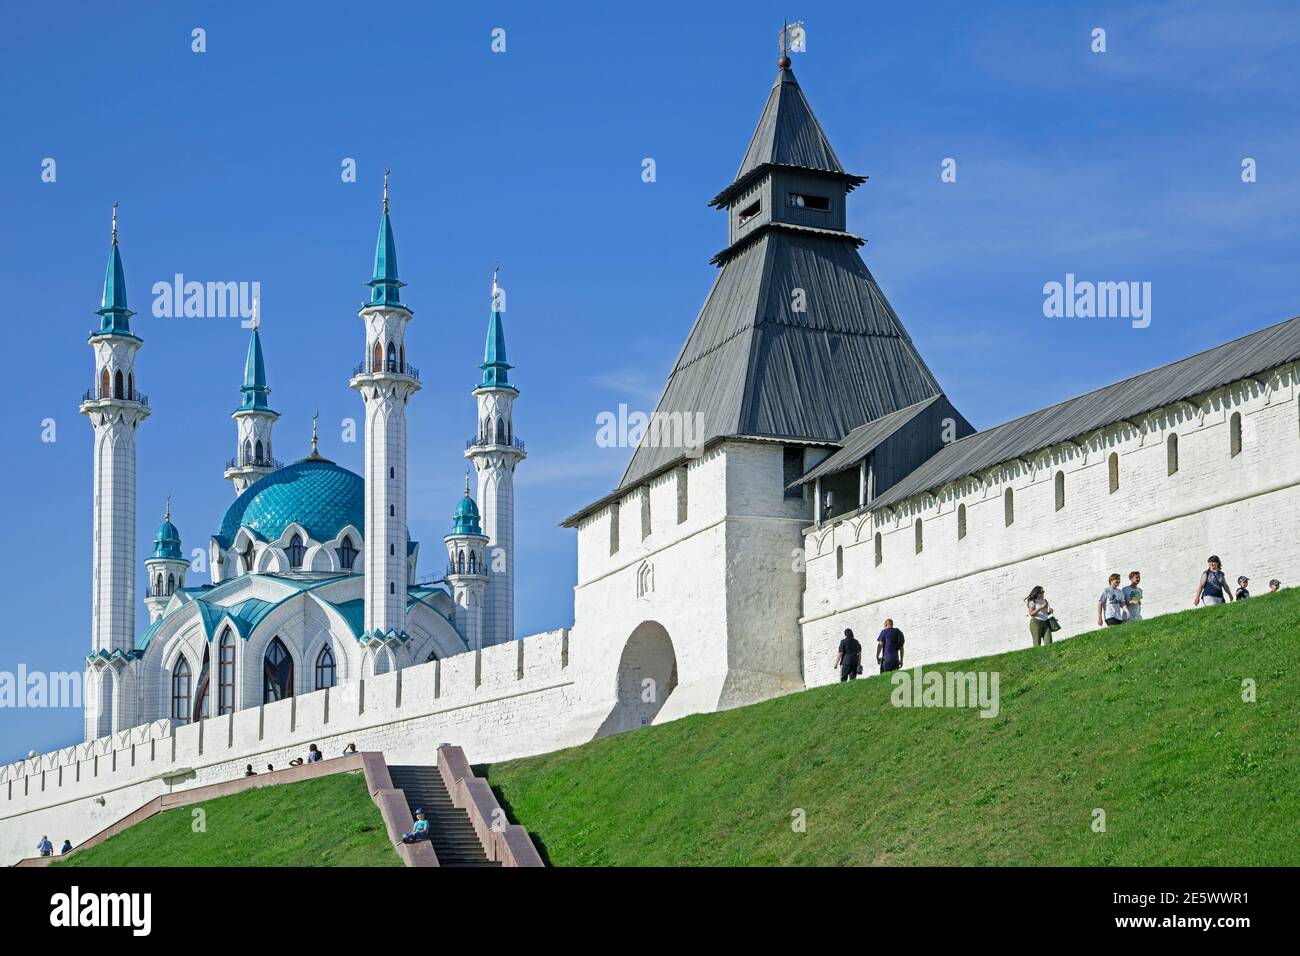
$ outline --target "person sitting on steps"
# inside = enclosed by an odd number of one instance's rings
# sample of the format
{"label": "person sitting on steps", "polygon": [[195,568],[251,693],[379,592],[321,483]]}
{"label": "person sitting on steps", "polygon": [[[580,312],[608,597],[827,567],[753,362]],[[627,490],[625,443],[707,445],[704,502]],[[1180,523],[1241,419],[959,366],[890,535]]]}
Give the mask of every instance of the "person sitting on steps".
{"label": "person sitting on steps", "polygon": [[415,812],[415,824],[412,832],[403,834],[401,840],[403,843],[408,844],[419,842],[430,838],[429,829],[429,823],[425,817],[425,813],[423,809],[417,809]]}

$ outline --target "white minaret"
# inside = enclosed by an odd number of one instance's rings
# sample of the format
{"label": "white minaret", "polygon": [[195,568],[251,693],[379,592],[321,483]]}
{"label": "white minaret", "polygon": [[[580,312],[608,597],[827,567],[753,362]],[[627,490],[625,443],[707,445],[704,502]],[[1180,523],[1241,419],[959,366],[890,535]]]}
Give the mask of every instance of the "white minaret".
{"label": "white minaret", "polygon": [[506,309],[505,292],[498,284],[494,269],[492,288],[492,304],[480,384],[473,391],[478,407],[478,427],[476,437],[468,442],[465,454],[474,464],[477,474],[477,499],[482,521],[482,529],[489,539],[487,554],[488,585],[485,597],[483,629],[485,646],[514,640],[514,579],[515,575],[513,474],[516,466],[525,456],[524,445],[513,433],[512,407],[519,390],[509,383],[502,315]]}
{"label": "white minaret", "polygon": [[112,242],[99,315],[101,327],[88,337],[95,357],[95,384],[84,397],[79,411],[88,418],[94,430],[93,569],[92,602],[92,654],[88,657],[85,708],[85,731],[87,741],[133,725],[135,696],[126,673],[134,647],[136,598],[136,428],[150,414],[146,398],[137,391],[133,368],[142,340],[130,331],[124,271],[118,244],[115,203],[112,224]]}
{"label": "white minaret", "polygon": [[413,312],[400,302],[396,250],[390,218],[386,172],[384,186],[383,210],[374,262],[370,302],[359,311],[366,329],[365,360],[355,370],[350,385],[360,393],[365,404],[364,637],[389,637],[405,633],[407,591],[409,571],[407,559],[407,402],[420,387],[417,370],[406,362],[404,334]]}
{"label": "white minaret", "polygon": [[233,484],[237,495],[256,481],[281,466],[272,456],[271,434],[273,425],[280,415],[268,405],[269,388],[266,384],[266,375],[260,336],[260,314],[259,301],[256,296],[253,301],[253,327],[247,354],[241,404],[232,414],[237,426],[236,456],[227,463],[224,477]]}
{"label": "white minaret", "polygon": [[150,615],[151,624],[161,617],[176,590],[184,587],[186,571],[190,565],[183,556],[179,532],[171,520],[169,495],[164,520],[156,532],[153,553],[145,561],[148,584],[144,603]]}
{"label": "white minaret", "polygon": [[481,532],[479,510],[470,495],[469,478],[467,471],[464,494],[453,516],[452,532],[444,537],[448,555],[448,566],[445,580],[451,589],[456,609],[454,622],[472,651],[484,647],[483,618],[484,600],[488,582],[485,565],[488,537]]}

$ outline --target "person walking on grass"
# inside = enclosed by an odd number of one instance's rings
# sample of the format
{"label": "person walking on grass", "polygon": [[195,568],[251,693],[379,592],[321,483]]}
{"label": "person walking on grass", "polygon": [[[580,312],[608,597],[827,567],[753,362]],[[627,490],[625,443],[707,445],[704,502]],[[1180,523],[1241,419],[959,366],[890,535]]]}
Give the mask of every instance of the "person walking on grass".
{"label": "person walking on grass", "polygon": [[1207,568],[1201,575],[1193,602],[1193,606],[1206,605],[1218,605],[1232,600],[1232,594],[1226,579],[1219,556],[1211,555],[1207,560]]}
{"label": "person walking on grass", "polygon": [[1235,593],[1235,600],[1242,600],[1250,597],[1250,593],[1248,588],[1249,580],[1247,576],[1239,576],[1238,581],[1238,587]]}
{"label": "person walking on grass", "polygon": [[855,638],[851,629],[847,628],[844,631],[844,637],[839,645],[834,666],[840,668],[840,681],[855,680],[861,670],[861,645]]}
{"label": "person walking on grass", "polygon": [[904,637],[903,632],[895,627],[892,619],[885,619],[883,628],[878,637],[876,652],[876,657],[880,667],[880,673],[898,670],[903,666],[903,657]]}
{"label": "person walking on grass", "polygon": [[1280,580],[1275,578],[1270,580],[1268,583],[1268,589],[1271,594],[1280,590],[1281,584]]}
{"label": "person walking on grass", "polygon": [[1142,619],[1142,610],[1143,592],[1140,586],[1141,582],[1141,572],[1132,570],[1129,574],[1129,584],[1123,588],[1126,606],[1128,608],[1130,621],[1138,621]]}
{"label": "person walking on grass", "polygon": [[1052,633],[1050,621],[1054,611],[1045,597],[1045,592],[1043,586],[1035,586],[1031,591],[1026,599],[1026,603],[1033,648],[1052,644]]}
{"label": "person walking on grass", "polygon": [[1098,627],[1104,626],[1114,626],[1122,624],[1129,616],[1124,593],[1120,586],[1121,576],[1117,573],[1112,573],[1108,579],[1108,585],[1101,594],[1098,601]]}

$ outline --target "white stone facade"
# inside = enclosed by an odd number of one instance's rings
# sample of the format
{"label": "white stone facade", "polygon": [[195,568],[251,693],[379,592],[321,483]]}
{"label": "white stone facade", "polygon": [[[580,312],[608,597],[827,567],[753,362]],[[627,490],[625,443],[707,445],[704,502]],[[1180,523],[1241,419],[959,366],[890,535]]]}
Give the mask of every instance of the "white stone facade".
{"label": "white stone facade", "polygon": [[[1142,572],[1144,618],[1188,608],[1208,555],[1220,555],[1232,586],[1245,573],[1258,594],[1274,576],[1290,586],[1300,579],[1296,516],[1300,513],[1300,403],[1294,364],[1113,426],[990,470],[985,474],[901,503],[889,513],[859,512],[806,532],[807,576],[802,622],[805,681],[810,687],[839,679],[832,665],[844,628],[851,628],[869,654],[885,617],[906,633],[905,666],[922,665],[1002,652],[1031,645],[1024,600],[1033,586],[1041,584],[1063,627],[1057,639],[1097,628],[1097,601],[1110,573]],[[1240,415],[1239,451],[1234,455],[1234,416]],[[922,550],[917,552],[916,521],[921,521]],[[966,534],[957,536],[962,507]],[[1013,504],[1008,525],[1007,491]]]}

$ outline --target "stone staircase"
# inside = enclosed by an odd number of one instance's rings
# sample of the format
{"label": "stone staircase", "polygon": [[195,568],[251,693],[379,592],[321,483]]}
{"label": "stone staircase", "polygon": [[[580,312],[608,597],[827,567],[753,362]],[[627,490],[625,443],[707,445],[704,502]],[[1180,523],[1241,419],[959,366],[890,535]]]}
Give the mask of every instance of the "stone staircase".
{"label": "stone staircase", "polygon": [[430,824],[431,844],[437,856],[439,865],[445,867],[500,867],[500,862],[489,860],[466,809],[455,807],[436,765],[389,765],[388,769],[393,787],[405,793],[412,817],[416,809],[423,809]]}

